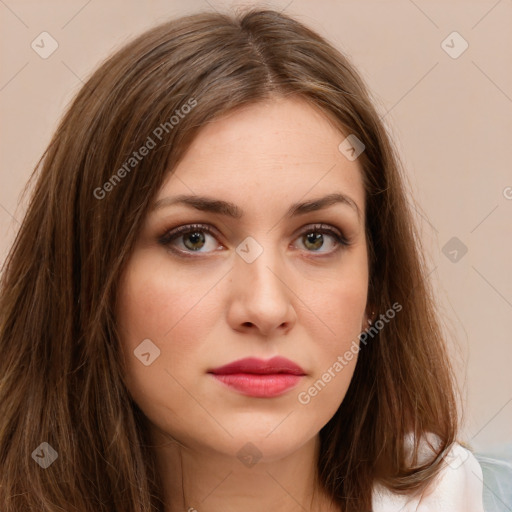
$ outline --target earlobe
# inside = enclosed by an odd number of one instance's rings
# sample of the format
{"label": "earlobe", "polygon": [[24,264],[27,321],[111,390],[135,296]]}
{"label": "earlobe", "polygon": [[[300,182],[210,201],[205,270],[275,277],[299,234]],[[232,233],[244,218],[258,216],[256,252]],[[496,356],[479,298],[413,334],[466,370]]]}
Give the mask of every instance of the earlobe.
{"label": "earlobe", "polygon": [[[375,320],[375,312],[373,307],[368,307],[366,311],[365,310],[364,320],[364,324],[362,327],[363,332],[365,330],[371,326]],[[372,312],[368,314],[368,310]]]}

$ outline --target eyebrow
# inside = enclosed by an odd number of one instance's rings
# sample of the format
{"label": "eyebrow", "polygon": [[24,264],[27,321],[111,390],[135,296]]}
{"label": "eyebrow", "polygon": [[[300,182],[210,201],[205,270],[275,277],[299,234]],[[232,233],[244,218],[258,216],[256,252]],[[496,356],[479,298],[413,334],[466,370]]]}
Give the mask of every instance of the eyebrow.
{"label": "eyebrow", "polygon": [[[209,212],[227,216],[237,219],[243,218],[244,211],[238,206],[233,203],[205,196],[191,195],[179,195],[174,197],[165,197],[155,202],[152,211],[173,205],[179,204],[189,206],[201,211]],[[356,202],[344,193],[332,193],[325,196],[308,201],[295,203],[290,206],[285,214],[284,218],[288,218],[327,208],[335,204],[344,204],[350,206],[357,214],[359,220],[361,220],[361,212]]]}

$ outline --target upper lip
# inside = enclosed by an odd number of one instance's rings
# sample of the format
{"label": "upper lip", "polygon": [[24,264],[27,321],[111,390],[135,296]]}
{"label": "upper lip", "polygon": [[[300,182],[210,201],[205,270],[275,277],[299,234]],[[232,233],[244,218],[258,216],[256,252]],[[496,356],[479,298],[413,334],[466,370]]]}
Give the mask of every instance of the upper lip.
{"label": "upper lip", "polygon": [[268,360],[264,360],[256,358],[246,358],[238,360],[217,368],[210,370],[209,373],[220,375],[234,374],[238,373],[261,374],[277,374],[282,373],[296,375],[306,375],[305,371],[298,365],[292,361],[281,356],[277,356]]}

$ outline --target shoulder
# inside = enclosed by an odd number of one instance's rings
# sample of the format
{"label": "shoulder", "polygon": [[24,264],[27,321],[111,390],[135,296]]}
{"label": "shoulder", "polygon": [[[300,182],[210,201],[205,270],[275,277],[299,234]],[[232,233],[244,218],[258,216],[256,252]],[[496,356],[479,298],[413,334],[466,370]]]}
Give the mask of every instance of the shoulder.
{"label": "shoulder", "polygon": [[373,512],[382,512],[484,512],[483,503],[483,477],[480,465],[474,455],[468,450],[455,442],[445,460],[445,465],[431,485],[419,496],[412,497],[395,494],[383,487],[378,485],[374,486],[373,493]]}

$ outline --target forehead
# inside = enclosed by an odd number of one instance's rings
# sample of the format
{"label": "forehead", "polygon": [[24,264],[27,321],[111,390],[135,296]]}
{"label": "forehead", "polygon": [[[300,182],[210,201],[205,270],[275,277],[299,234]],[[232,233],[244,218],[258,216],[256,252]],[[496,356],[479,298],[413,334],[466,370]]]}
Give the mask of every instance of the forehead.
{"label": "forehead", "polygon": [[158,195],[157,200],[172,194],[185,194],[212,195],[237,203],[266,205],[270,207],[269,201],[281,201],[286,197],[293,201],[335,192],[345,193],[353,199],[364,212],[364,191],[359,161],[350,161],[337,148],[346,137],[323,113],[300,97],[286,98],[279,97],[239,108],[210,122],[201,129],[175,170],[170,175]]}

